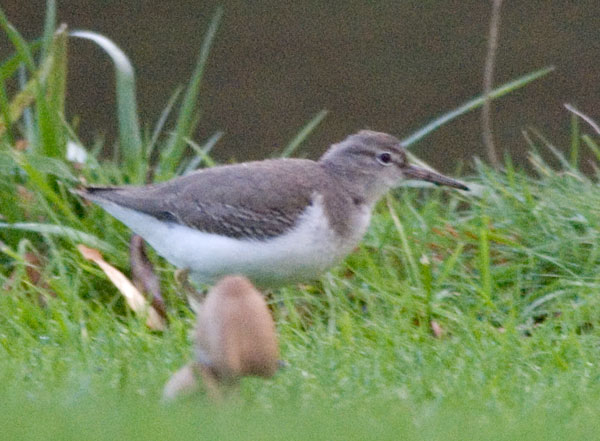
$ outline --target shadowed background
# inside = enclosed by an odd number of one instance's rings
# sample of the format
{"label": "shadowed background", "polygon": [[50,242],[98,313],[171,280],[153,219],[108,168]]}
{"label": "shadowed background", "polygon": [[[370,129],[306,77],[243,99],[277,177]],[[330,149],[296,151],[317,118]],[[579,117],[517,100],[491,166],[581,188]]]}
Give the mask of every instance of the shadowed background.
{"label": "shadowed background", "polygon": [[[240,1],[104,1],[64,0],[58,2],[58,19],[71,28],[95,30],[114,40],[130,58],[136,70],[139,108],[143,127],[153,126],[174,90],[190,78],[205,31],[216,7],[222,3],[225,12],[206,71],[201,96],[202,118],[195,136],[199,143],[219,129],[226,133],[213,152],[218,159],[248,160],[273,155],[287,144],[304,124],[322,108],[331,112],[303,145],[301,153],[315,158],[330,144],[363,127],[384,131],[403,137],[441,113],[457,106],[481,91],[491,2],[479,0],[401,1]],[[495,79],[497,85],[547,65],[555,65],[557,71],[493,103],[492,119],[498,149],[510,151],[517,160],[523,160],[527,146],[520,132],[524,127],[535,126],[559,147],[568,145],[570,116],[562,104],[569,101],[596,120],[600,119],[598,104],[600,88],[600,1],[529,0],[503,3]],[[116,130],[113,68],[108,56],[90,42],[71,39],[67,109],[69,118],[80,117],[78,133],[88,144],[101,134],[112,144]],[[484,156],[479,110],[452,122],[413,147],[414,151],[439,169],[451,171],[460,159],[470,163],[472,155]],[[2,6],[10,21],[30,40],[42,34],[45,1],[2,0]],[[3,35],[0,41],[0,57],[4,58],[13,51]]]}

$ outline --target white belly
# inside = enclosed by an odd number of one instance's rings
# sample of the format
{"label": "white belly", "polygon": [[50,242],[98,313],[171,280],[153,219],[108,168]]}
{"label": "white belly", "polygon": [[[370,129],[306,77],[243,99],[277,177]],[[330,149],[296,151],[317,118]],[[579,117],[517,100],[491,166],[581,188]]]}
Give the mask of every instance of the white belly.
{"label": "white belly", "polygon": [[124,223],[143,238],[162,256],[177,267],[189,269],[193,279],[200,283],[210,283],[227,274],[244,274],[260,285],[273,286],[314,279],[348,254],[361,239],[368,225],[370,217],[370,207],[364,207],[354,220],[354,233],[349,237],[342,238],[331,229],[324,214],[320,196],[314,202],[301,216],[296,227],[283,235],[265,240],[234,239],[210,233],[202,232],[182,225],[162,222],[148,215],[108,202],[98,202],[105,210]]}

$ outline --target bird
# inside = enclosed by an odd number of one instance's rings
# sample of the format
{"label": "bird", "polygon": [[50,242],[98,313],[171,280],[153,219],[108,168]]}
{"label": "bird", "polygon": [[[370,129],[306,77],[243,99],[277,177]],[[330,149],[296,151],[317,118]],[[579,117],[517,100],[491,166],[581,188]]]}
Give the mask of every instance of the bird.
{"label": "bird", "polygon": [[230,275],[223,278],[211,289],[197,309],[196,326],[194,332],[194,341],[195,353],[194,360],[177,371],[166,384],[163,391],[164,401],[170,401],[181,395],[191,393],[199,388],[199,383],[203,383],[209,395],[218,400],[222,393],[235,388],[242,376],[257,376],[267,378],[273,376],[279,368],[279,350],[274,322],[264,298],[248,279],[242,276]]}
{"label": "bird", "polygon": [[228,274],[242,274],[261,287],[274,287],[313,280],[339,262],[357,246],[366,232],[374,206],[381,197],[404,180],[420,180],[467,191],[468,187],[459,181],[410,163],[402,143],[394,135],[368,130],[362,130],[333,145],[317,160],[289,158],[271,159],[219,166],[203,169],[166,181],[143,186],[98,187],[90,186],[74,190],[80,196],[97,204],[143,238],[162,256],[177,267],[188,272],[193,281],[202,285],[210,284]]}

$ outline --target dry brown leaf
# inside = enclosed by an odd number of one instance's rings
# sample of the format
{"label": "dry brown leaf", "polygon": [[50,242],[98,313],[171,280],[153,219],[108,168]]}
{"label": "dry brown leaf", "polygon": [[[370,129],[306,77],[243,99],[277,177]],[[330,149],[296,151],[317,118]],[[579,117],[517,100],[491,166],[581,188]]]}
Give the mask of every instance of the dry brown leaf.
{"label": "dry brown leaf", "polygon": [[161,293],[159,281],[154,271],[153,265],[148,258],[145,251],[144,240],[140,235],[133,234],[130,241],[130,263],[132,280],[134,284],[140,291],[148,293],[152,296],[152,305],[161,316],[166,320],[166,306]]}
{"label": "dry brown leaf", "polygon": [[[44,263],[41,257],[32,252],[27,252],[24,254],[25,274],[31,285],[40,288],[45,292],[41,292],[37,295],[39,303],[41,307],[46,307],[48,303],[48,297],[56,297],[56,293],[52,290],[47,282],[42,275],[41,270],[44,266]],[[12,289],[16,281],[18,271],[16,268],[7,280],[2,286],[2,290],[8,291]],[[0,247],[3,245],[0,241]]]}
{"label": "dry brown leaf", "polygon": [[128,304],[135,313],[139,315],[146,316],[146,323],[148,327],[154,330],[163,330],[167,327],[165,321],[151,305],[149,305],[146,299],[126,276],[120,271],[105,261],[98,250],[79,244],[77,248],[85,259],[92,261],[100,267],[125,298]]}
{"label": "dry brown leaf", "polygon": [[36,254],[32,252],[26,252],[24,257],[27,264],[25,268],[25,271],[30,281],[33,285],[41,288],[46,291],[47,295],[41,293],[37,295],[40,306],[46,307],[48,303],[48,296],[52,297],[56,297],[56,293],[52,290],[46,280],[45,281],[40,270],[44,265],[41,258]]}
{"label": "dry brown leaf", "polygon": [[28,145],[28,144],[27,140],[23,139],[20,139],[16,141],[14,145],[14,149],[18,151],[24,151],[27,149]]}
{"label": "dry brown leaf", "polygon": [[437,321],[433,320],[430,323],[431,328],[433,333],[436,338],[440,338],[443,336],[444,332],[443,328],[441,326]]}
{"label": "dry brown leaf", "polygon": [[[26,274],[30,281],[33,285],[38,286],[42,278],[41,274],[39,269],[43,266],[40,258],[36,254],[32,252],[26,252],[24,258],[27,263],[25,270]],[[46,290],[48,287],[46,283],[43,283],[43,286]]]}

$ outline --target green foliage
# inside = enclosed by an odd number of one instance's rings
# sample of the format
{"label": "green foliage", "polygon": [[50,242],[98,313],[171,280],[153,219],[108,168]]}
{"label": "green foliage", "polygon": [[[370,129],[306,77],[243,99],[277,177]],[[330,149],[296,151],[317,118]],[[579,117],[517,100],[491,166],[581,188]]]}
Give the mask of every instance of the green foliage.
{"label": "green foliage", "polygon": [[73,31],[70,36],[88,39],[99,45],[111,58],[115,66],[117,109],[117,119],[119,126],[119,146],[127,172],[133,182],[141,183],[146,171],[144,167],[147,163],[147,158],[143,158],[141,135],[138,118],[134,69],[128,58],[119,47],[106,37],[95,32],[83,31]]}
{"label": "green foliage", "polygon": [[[401,141],[407,147],[417,142],[432,132],[459,116],[476,109],[482,106],[485,100],[485,96],[480,96],[468,101],[457,108],[443,114]],[[554,71],[554,66],[543,68],[525,75],[501,86],[490,92],[490,99],[497,99],[534,81]]]}
{"label": "green foliage", "polygon": [[316,114],[298,133],[288,144],[283,150],[280,156],[284,158],[292,156],[293,154],[310,133],[321,123],[328,113],[326,110],[322,110]]}
{"label": "green foliage", "polygon": [[158,169],[159,173],[158,176],[160,180],[164,180],[173,176],[183,155],[185,147],[185,139],[191,136],[195,128],[194,122],[195,118],[196,105],[205,68],[210,50],[220,22],[223,12],[222,8],[218,8],[212,19],[201,48],[197,63],[184,95],[182,104],[173,135],[162,152]]}

